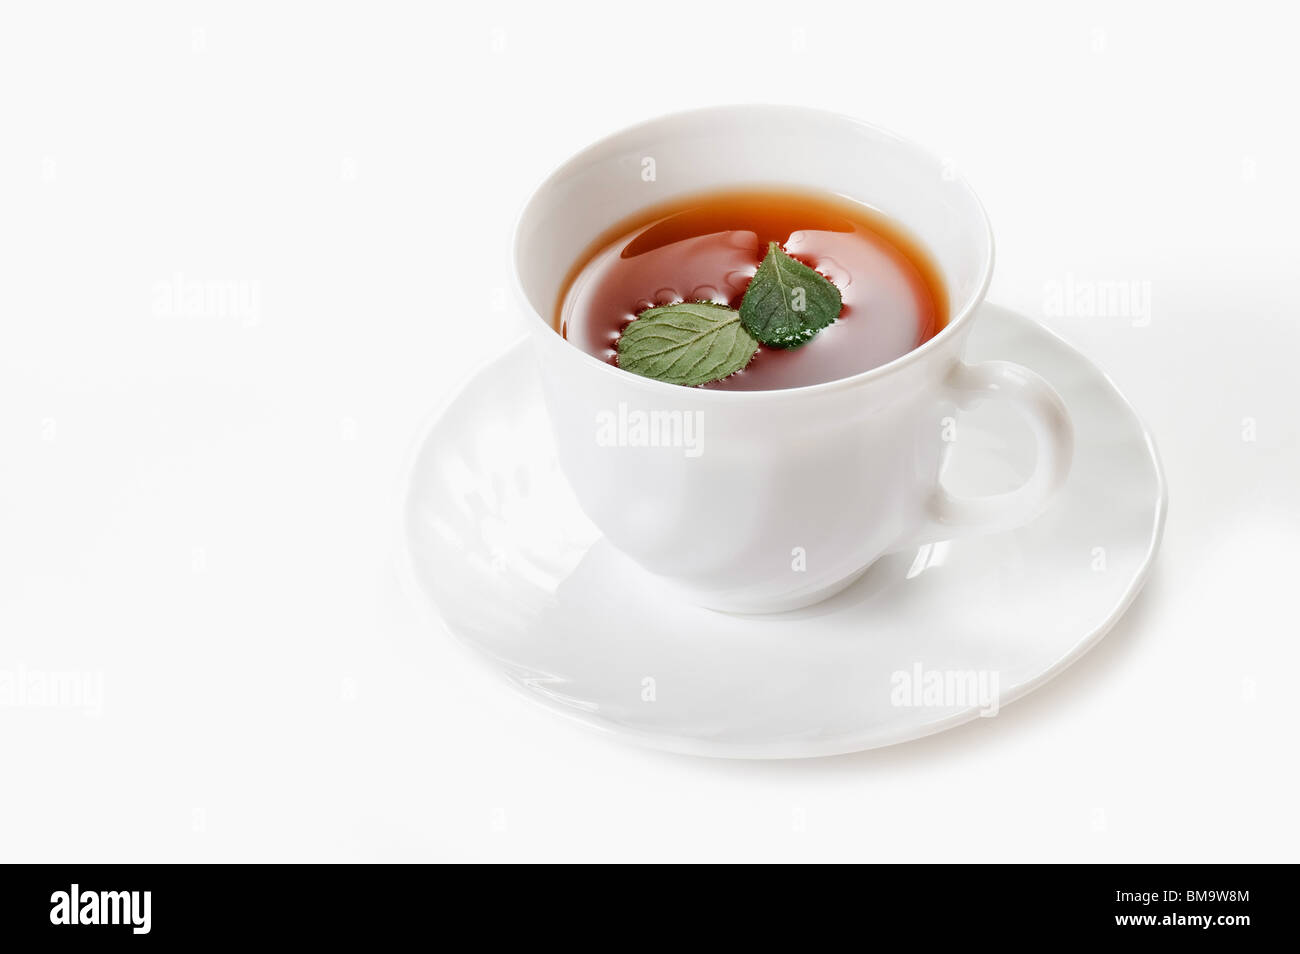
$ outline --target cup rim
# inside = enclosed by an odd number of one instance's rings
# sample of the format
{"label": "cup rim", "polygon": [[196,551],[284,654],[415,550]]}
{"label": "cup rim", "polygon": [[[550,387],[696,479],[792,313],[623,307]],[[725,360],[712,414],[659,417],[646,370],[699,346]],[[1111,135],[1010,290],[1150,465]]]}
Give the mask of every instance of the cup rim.
{"label": "cup rim", "polygon": [[[841,112],[802,106],[765,103],[740,103],[708,106],[668,112],[618,129],[588,144],[555,166],[531,189],[516,215],[512,232],[511,255],[511,280],[516,301],[546,327],[542,330],[587,364],[624,381],[682,399],[683,386],[627,372],[571,344],[548,323],[525,293],[520,275],[521,226],[541,190],[584,161],[589,154],[630,133],[670,121],[716,113],[784,113],[818,117],[863,129],[907,148],[936,163],[941,161],[935,152],[885,128]],[[991,282],[996,252],[992,227],[983,204],[964,176],[955,172],[952,182],[970,198],[982,224],[987,253],[980,267],[980,277],[976,291],[938,334],[893,360],[862,372],[825,382],[780,389],[740,390],[686,388],[693,395],[712,402],[759,401],[831,393],[856,387],[884,378],[938,351],[968,323],[983,302]]]}

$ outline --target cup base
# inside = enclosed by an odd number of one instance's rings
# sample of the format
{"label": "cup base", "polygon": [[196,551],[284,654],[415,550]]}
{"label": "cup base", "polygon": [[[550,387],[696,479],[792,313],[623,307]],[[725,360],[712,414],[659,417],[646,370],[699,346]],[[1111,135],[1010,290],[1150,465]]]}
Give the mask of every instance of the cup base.
{"label": "cup base", "polygon": [[747,596],[731,598],[713,593],[702,592],[672,581],[667,581],[671,589],[685,602],[720,613],[743,616],[777,614],[806,608],[831,598],[852,585],[869,569],[868,565],[833,583],[772,598]]}

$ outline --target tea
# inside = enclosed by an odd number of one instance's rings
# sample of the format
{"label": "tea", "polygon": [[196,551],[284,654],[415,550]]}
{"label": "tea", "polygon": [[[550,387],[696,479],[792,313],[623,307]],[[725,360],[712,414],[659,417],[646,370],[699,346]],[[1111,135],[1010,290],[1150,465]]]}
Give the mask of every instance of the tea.
{"label": "tea", "polygon": [[615,226],[593,243],[566,281],[555,315],[556,329],[576,346],[612,364],[618,365],[618,342],[625,329],[646,309],[681,302],[708,301],[738,309],[771,241],[779,244],[789,256],[819,272],[839,289],[843,302],[837,319],[802,345],[786,348],[763,345],[743,369],[701,387],[734,390],[773,390],[816,384],[854,375],[890,362],[934,337],[949,320],[945,286],[928,254],[902,228],[866,206],[838,196],[781,188],[748,188],[709,193],[655,207]]}

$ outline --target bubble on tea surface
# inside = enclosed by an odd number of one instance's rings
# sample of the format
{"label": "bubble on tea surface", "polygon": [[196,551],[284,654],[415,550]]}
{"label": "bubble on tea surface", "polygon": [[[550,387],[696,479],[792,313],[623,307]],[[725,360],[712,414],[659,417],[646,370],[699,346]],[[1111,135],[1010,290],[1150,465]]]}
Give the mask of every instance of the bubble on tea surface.
{"label": "bubble on tea surface", "polygon": [[838,286],[842,291],[852,283],[852,272],[831,256],[818,252],[818,247],[827,244],[820,240],[826,237],[834,238],[833,234],[829,234],[818,230],[799,230],[791,233],[784,250],[790,255],[808,265]]}
{"label": "bubble on tea surface", "polygon": [[698,286],[692,290],[688,300],[695,301],[710,301],[724,303],[727,301],[726,296],[722,295],[717,288],[712,285],[705,284]]}
{"label": "bubble on tea surface", "polygon": [[734,270],[730,272],[725,276],[725,280],[729,288],[734,291],[739,292],[746,288],[757,270],[754,266],[753,268]]}
{"label": "bubble on tea surface", "polygon": [[816,260],[816,270],[837,286],[842,292],[852,284],[853,280],[852,273],[833,258],[825,255]]}

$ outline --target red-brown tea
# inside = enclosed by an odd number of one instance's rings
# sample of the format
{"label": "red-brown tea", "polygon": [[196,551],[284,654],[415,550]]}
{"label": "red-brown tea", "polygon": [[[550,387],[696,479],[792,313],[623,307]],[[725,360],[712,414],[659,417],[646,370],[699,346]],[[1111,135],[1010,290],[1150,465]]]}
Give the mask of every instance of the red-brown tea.
{"label": "red-brown tea", "polygon": [[618,338],[630,322],[646,308],[683,301],[711,301],[737,308],[771,240],[780,243],[789,254],[831,280],[841,291],[843,305],[838,319],[797,349],[762,347],[745,369],[702,387],[735,390],[771,390],[812,385],[853,375],[890,362],[937,335],[949,318],[945,288],[928,254],[900,227],[864,205],[837,196],[780,188],[750,188],[702,195],[650,209],[614,227],[594,243],[576,265],[557,302],[556,327],[571,343],[616,366]]}

